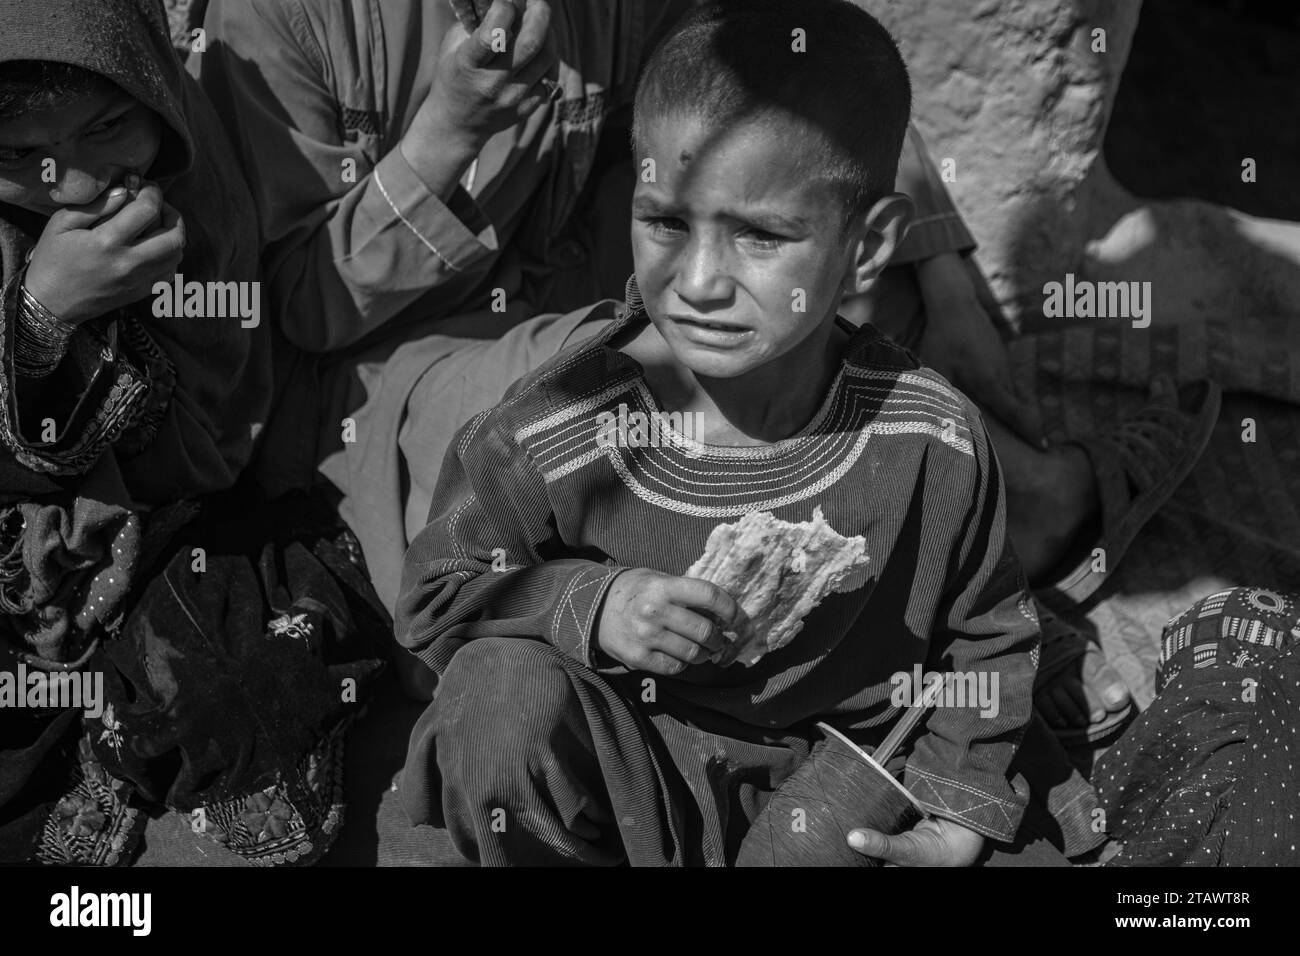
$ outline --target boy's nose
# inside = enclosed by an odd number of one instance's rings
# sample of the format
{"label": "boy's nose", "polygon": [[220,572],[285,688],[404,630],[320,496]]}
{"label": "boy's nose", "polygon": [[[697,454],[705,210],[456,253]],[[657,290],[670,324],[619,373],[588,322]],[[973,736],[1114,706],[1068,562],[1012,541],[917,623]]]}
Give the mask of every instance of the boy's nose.
{"label": "boy's nose", "polygon": [[90,172],[72,165],[58,171],[56,183],[49,193],[51,201],[57,204],[71,206],[85,205],[96,200],[113,181],[112,170],[98,170]]}
{"label": "boy's nose", "polygon": [[692,245],[678,274],[677,293],[686,302],[697,305],[726,298],[730,295],[729,280],[721,252],[712,242],[696,241]]}

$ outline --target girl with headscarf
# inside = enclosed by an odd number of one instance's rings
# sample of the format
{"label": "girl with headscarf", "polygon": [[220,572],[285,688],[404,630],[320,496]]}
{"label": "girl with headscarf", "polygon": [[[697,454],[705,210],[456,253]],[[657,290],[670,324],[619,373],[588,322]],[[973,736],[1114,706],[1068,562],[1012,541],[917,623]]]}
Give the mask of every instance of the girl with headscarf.
{"label": "girl with headscarf", "polygon": [[[357,633],[345,588],[365,596],[368,588],[333,536],[319,531],[307,539],[289,517],[264,529],[235,520],[223,500],[252,456],[272,399],[272,323],[260,320],[257,225],[251,199],[213,110],[178,62],[160,0],[44,1],[0,0],[0,475],[0,678],[8,674],[9,707],[0,712],[0,860],[105,863],[125,861],[143,822],[140,806],[154,801],[196,813],[195,830],[212,831],[229,846],[268,849],[272,862],[306,855],[326,816],[309,805],[306,768],[339,721],[338,683],[322,661]],[[67,671],[86,675],[104,698],[72,709],[27,691]],[[313,681],[323,687],[296,712],[278,697]],[[271,612],[288,613],[270,634],[302,645],[259,649]]]}

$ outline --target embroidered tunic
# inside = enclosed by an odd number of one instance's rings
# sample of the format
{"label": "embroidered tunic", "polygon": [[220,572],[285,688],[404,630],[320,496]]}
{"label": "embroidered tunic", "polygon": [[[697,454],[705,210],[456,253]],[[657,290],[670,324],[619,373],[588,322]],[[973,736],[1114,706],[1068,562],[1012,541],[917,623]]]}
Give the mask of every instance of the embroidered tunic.
{"label": "embroidered tunic", "polygon": [[677,678],[657,678],[657,705],[704,721],[710,713],[773,735],[823,718],[874,743],[899,714],[890,701],[900,672],[958,670],[996,690],[990,705],[936,707],[908,762],[905,783],[928,809],[1001,841],[1013,837],[1025,803],[1007,781],[1007,769],[1029,717],[1039,632],[1025,582],[1006,534],[1002,480],[983,425],[971,402],[869,326],[855,331],[833,384],[814,418],[797,435],[764,447],[712,447],[658,426],[673,437],[655,447],[630,447],[601,433],[602,414],[660,414],[639,363],[607,344],[630,323],[649,321],[642,311],[631,311],[599,336],[563,353],[515,385],[498,406],[474,417],[460,432],[444,467],[427,526],[408,553],[397,617],[398,638],[441,674],[464,643],[485,636],[541,639],[592,669],[595,630],[603,595],[622,569],[645,566],[679,576],[697,559],[713,527],[759,510],[791,522],[807,520],[818,505],[839,534],[866,536],[868,582],[856,591],[832,595],[810,614],[795,641],[750,667],[696,664]]}

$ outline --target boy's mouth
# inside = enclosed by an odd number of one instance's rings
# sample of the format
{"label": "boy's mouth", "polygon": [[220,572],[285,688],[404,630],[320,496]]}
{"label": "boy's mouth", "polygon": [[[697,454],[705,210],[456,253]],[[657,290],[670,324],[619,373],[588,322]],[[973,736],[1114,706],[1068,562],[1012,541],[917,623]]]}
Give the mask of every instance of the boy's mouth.
{"label": "boy's mouth", "polygon": [[733,342],[752,333],[752,329],[732,323],[710,321],[677,316],[669,317],[689,338],[712,342]]}

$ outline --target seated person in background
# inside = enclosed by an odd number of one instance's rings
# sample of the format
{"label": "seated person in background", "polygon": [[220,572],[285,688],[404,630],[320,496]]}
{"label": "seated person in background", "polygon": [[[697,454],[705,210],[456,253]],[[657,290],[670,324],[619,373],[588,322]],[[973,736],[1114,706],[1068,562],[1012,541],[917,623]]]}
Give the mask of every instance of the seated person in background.
{"label": "seated person in background", "polygon": [[[910,199],[892,190],[910,108],[910,82],[895,43],[871,16],[843,0],[754,1],[708,6],[688,15],[648,63],[636,94],[634,130],[638,166],[655,172],[638,182],[633,202],[635,274],[614,323],[517,382],[502,401],[461,428],[443,467],[428,525],[411,544],[398,603],[397,634],[440,678],[438,693],[414,730],[399,792],[413,821],[446,825],[459,852],[484,864],[728,864],[762,801],[809,753],[816,721],[827,720],[864,743],[878,743],[896,719],[890,676],[902,671],[983,673],[997,679],[999,706],[934,709],[907,760],[905,784],[933,817],[899,838],[866,832],[855,848],[898,861],[959,865],[975,863],[986,840],[1012,841],[1026,805],[1007,773],[1031,714],[1038,629],[1024,575],[1008,540],[1002,477],[975,405],[869,325],[857,330],[836,315],[843,297],[863,290],[888,263],[912,215]],[[749,629],[733,594],[685,576],[715,526],[757,511],[800,523],[817,508],[840,535],[866,537],[867,583],[813,608],[795,640],[751,666],[733,662],[725,632]],[[621,408],[679,414],[697,427],[648,448],[611,440],[599,424]],[[806,29],[810,54],[791,51],[792,28]]]}

